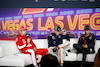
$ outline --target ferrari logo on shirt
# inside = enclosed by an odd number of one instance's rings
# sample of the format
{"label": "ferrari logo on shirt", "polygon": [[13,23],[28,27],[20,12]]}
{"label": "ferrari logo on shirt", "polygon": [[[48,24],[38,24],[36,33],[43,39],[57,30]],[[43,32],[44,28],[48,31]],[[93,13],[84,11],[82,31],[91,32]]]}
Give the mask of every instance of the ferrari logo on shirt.
{"label": "ferrari logo on shirt", "polygon": [[23,43],[26,43],[25,39],[22,39]]}

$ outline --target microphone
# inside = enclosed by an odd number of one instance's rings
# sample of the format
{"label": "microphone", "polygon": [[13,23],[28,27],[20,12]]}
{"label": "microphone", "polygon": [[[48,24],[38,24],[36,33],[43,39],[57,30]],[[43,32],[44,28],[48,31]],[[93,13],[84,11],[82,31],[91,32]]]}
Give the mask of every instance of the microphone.
{"label": "microphone", "polygon": [[31,39],[30,39],[28,34],[26,34],[26,38],[29,39],[27,41],[28,45],[26,47],[32,46],[30,44]]}
{"label": "microphone", "polygon": [[29,36],[30,35],[26,34],[26,38],[29,38]]}

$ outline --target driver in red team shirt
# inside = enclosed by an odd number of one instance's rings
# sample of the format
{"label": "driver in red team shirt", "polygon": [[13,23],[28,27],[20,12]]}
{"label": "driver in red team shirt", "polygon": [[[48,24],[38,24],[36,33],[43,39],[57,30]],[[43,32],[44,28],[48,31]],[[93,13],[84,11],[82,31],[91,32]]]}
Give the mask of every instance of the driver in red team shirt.
{"label": "driver in red team shirt", "polygon": [[42,55],[43,56],[48,53],[48,50],[46,49],[37,49],[36,45],[33,43],[32,38],[28,35],[26,34],[27,30],[26,27],[22,26],[21,28],[20,26],[20,35],[18,35],[18,37],[16,39],[16,44],[18,48],[20,51],[21,52],[25,54],[30,54],[32,59],[32,62],[35,67],[38,67],[36,59],[36,55],[39,54],[37,55]]}

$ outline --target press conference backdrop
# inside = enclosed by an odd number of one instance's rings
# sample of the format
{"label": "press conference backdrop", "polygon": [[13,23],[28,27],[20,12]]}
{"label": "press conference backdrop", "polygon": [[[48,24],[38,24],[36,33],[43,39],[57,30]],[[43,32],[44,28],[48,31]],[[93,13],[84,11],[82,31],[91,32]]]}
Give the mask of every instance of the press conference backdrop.
{"label": "press conference backdrop", "polygon": [[65,35],[69,35],[72,38],[77,38],[82,34],[84,34],[84,27],[85,25],[89,25],[91,29],[91,33],[93,33],[96,37],[96,39],[100,40],[100,8],[0,8],[0,40],[15,40],[15,39],[19,33],[20,28],[21,26],[25,26],[28,30],[27,29],[27,34],[28,34],[34,39],[46,39],[48,35],[54,32],[54,30],[53,30],[55,26],[60,26],[62,30],[61,33],[61,34]]}

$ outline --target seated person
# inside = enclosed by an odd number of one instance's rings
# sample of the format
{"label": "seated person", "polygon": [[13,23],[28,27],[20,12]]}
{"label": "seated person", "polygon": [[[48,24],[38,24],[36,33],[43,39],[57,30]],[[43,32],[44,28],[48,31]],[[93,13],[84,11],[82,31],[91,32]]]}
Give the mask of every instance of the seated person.
{"label": "seated person", "polygon": [[56,56],[50,54],[46,54],[48,55],[43,56],[40,63],[40,67],[60,67],[60,65]]}
{"label": "seated person", "polygon": [[96,53],[95,62],[93,63],[95,63],[93,67],[100,67],[100,47],[97,54]]}
{"label": "seated person", "polygon": [[21,28],[20,26],[20,35],[18,35],[18,37],[16,39],[16,43],[17,47],[20,51],[21,52],[25,54],[30,54],[31,56],[32,62],[35,67],[38,67],[36,59],[36,55],[38,54],[43,56],[48,53],[48,50],[46,49],[37,49],[36,45],[33,43],[32,38],[28,35],[26,35],[27,30],[26,27],[22,26]]}
{"label": "seated person", "polygon": [[[69,43],[70,39],[68,35],[64,35],[60,34],[61,28],[58,26],[57,25],[54,29],[54,33],[51,33],[48,37],[49,51],[51,54],[55,55],[59,58],[59,62],[62,67],[63,65],[63,59],[65,51],[66,50],[70,48],[68,46],[70,45],[70,41]],[[64,43],[63,44],[63,39],[66,39],[66,42]]]}
{"label": "seated person", "polygon": [[[77,53],[82,52],[83,54],[82,64],[85,64],[86,56],[87,52],[90,53],[94,53],[95,52],[94,49],[96,37],[95,38],[94,34],[91,34],[90,32],[90,28],[87,24],[84,28],[85,34],[81,35],[78,41],[78,44],[74,44],[73,46],[77,51]],[[92,52],[91,50],[92,48]]]}

